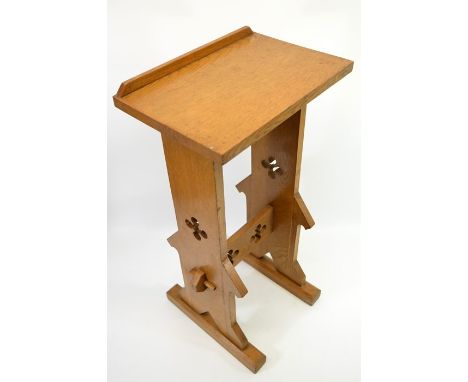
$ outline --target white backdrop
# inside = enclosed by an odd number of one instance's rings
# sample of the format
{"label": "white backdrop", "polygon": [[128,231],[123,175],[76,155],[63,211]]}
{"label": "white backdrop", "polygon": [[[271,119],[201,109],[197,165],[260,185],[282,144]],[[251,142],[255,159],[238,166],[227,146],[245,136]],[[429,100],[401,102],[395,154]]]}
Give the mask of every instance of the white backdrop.
{"label": "white backdrop", "polygon": [[[232,2],[208,1],[176,1],[166,2],[109,0],[108,161],[108,378],[110,382],[167,381],[237,381],[243,378],[254,378],[258,381],[290,380],[295,381],[329,381],[352,382],[360,380],[360,294],[359,290],[360,198],[360,88],[360,1],[242,1]],[[298,258],[310,282],[322,290],[322,296],[311,308],[243,263],[237,268],[249,291],[246,297],[237,300],[237,318],[249,341],[267,355],[267,362],[255,377],[166,299],[165,293],[175,282],[182,283],[177,253],[165,240],[177,230],[159,133],[115,108],[111,99],[120,82],[247,24],[255,31],[296,44],[355,60],[354,71],[309,104],[307,112],[300,191],[316,222],[311,230],[301,232]],[[224,177],[228,235],[245,223],[245,199],[233,186],[249,174],[249,149],[225,166]]]}

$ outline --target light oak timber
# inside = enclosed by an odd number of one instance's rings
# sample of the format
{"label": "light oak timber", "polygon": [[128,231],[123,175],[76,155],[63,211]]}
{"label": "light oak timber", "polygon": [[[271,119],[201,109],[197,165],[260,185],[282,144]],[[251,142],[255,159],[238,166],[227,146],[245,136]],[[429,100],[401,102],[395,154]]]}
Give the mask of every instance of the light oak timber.
{"label": "light oak timber", "polygon": [[228,250],[233,252],[232,260],[234,265],[237,265],[241,260],[243,256],[255,250],[261,242],[267,241],[272,230],[273,222],[273,208],[267,204],[255,217],[251,219],[228,239]]}
{"label": "light oak timber", "polygon": [[181,287],[177,284],[167,292],[167,298],[199,326],[243,364],[254,373],[255,373],[262,367],[266,360],[266,356],[256,348],[256,347],[249,343],[241,350],[225,336],[219,330],[210,319],[209,314],[199,314],[194,310],[180,297]]}
{"label": "light oak timber", "polygon": [[[315,223],[299,192],[299,185],[307,103],[352,71],[353,61],[284,42],[252,31],[250,27],[243,27],[183,55],[123,82],[113,99],[116,107],[161,132],[178,229],[167,241],[178,253],[184,281],[184,286],[176,285],[167,292],[168,299],[255,374],[265,362],[266,356],[249,342],[237,322],[235,299],[244,297],[249,291],[234,267],[244,261],[311,306],[320,297],[320,290],[308,282],[297,257],[300,228],[310,229]],[[235,187],[246,195],[247,222],[227,239],[226,230],[223,177],[222,166],[251,145],[251,174]]]}
{"label": "light oak timber", "polygon": [[[280,125],[269,134],[253,144],[251,158],[252,174],[237,186],[238,190],[246,194],[247,206],[247,220],[249,220],[267,205],[273,206],[273,231],[270,235],[269,240],[262,243],[253,254],[259,258],[269,252],[272,257],[275,268],[300,286],[306,283],[305,275],[297,260],[297,250],[301,224],[307,229],[313,226],[314,222],[298,191],[302,151],[302,146],[305,117],[305,106],[302,109]],[[268,170],[261,162],[273,158],[278,166],[282,171],[281,175],[277,175],[273,178],[268,175]]]}
{"label": "light oak timber", "polygon": [[276,270],[272,260],[265,256],[258,258],[250,253],[243,256],[242,260],[264,275],[272,280],[282,287],[308,304],[313,305],[320,296],[321,292],[322,291],[306,281],[303,285],[299,285]]}
{"label": "light oak timber", "polygon": [[184,54],[159,66],[145,72],[122,83],[117,93],[117,97],[123,97],[167,75],[180,69],[185,66],[194,62],[236,41],[253,33],[249,26],[245,26],[200,47]]}
{"label": "light oak timber", "polygon": [[[178,251],[184,278],[185,287],[179,293],[180,297],[194,309],[198,314],[209,313],[219,330],[232,342],[241,349],[246,348],[248,341],[236,321],[235,310],[235,294],[241,295],[246,293],[246,288],[239,284],[240,279],[236,274],[235,268],[227,269],[223,261],[228,260],[224,208],[224,194],[221,163],[201,155],[193,151],[174,140],[163,135],[163,144],[169,179],[176,215],[178,231],[168,239],[170,244]],[[193,279],[193,273],[194,269],[201,269],[205,274],[207,280],[215,286],[215,290],[207,289],[201,293],[192,287]],[[189,226],[187,222],[191,222],[193,217],[199,224],[196,229]],[[196,232],[200,232],[200,239],[195,236]],[[205,231],[206,239],[201,233]]]}
{"label": "light oak timber", "polygon": [[252,31],[247,26],[213,42],[123,83],[114,98],[115,105],[141,121],[190,147],[194,150],[225,163],[256,141],[265,135],[351,71],[353,66],[352,61],[285,42]]}

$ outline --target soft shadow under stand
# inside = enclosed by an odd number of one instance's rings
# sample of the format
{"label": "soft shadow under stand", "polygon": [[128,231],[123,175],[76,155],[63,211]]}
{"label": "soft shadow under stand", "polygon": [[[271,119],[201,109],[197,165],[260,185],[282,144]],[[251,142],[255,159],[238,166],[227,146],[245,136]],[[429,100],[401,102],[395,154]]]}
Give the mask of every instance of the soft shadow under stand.
{"label": "soft shadow under stand", "polygon": [[[114,99],[115,106],[161,132],[178,229],[167,241],[179,252],[185,286],[174,285],[167,293],[168,298],[189,317],[254,373],[265,363],[266,356],[249,342],[236,321],[235,297],[246,296],[247,290],[235,268],[240,261],[244,261],[311,306],[318,298],[321,291],[308,282],[297,260],[297,254],[300,226],[311,228],[314,222],[298,191],[306,107],[307,103],[352,71],[353,62],[345,59],[301,47],[253,32],[249,27],[244,27],[201,47],[122,83]],[[228,239],[226,235],[222,166],[251,145],[251,174],[236,186],[239,191],[245,193],[247,201],[247,223]]]}

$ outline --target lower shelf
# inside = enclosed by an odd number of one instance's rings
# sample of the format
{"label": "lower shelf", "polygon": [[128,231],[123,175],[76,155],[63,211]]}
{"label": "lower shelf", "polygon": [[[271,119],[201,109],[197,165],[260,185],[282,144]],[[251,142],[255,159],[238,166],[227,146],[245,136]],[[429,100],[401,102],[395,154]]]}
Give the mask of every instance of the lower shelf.
{"label": "lower shelf", "polygon": [[310,305],[314,304],[320,296],[321,292],[318,288],[307,282],[302,287],[284,275],[277,271],[273,264],[273,261],[266,257],[258,258],[250,254],[246,254],[241,259],[257,270],[305,302]]}
{"label": "lower shelf", "polygon": [[249,343],[244,349],[240,349],[221,333],[217,327],[207,320],[204,316],[199,314],[190,307],[180,296],[179,292],[182,288],[180,285],[176,284],[167,292],[168,299],[173,303],[191,319],[244,365],[254,373],[255,373],[262,367],[266,360],[266,356],[255,347]]}

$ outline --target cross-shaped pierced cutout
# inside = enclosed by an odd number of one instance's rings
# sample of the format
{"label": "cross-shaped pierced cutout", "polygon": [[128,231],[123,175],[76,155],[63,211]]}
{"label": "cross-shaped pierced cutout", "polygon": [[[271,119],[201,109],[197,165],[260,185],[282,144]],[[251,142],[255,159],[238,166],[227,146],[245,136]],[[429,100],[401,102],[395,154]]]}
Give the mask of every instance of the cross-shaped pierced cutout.
{"label": "cross-shaped pierced cutout", "polygon": [[207,234],[204,230],[200,230],[198,221],[195,217],[191,217],[191,220],[186,219],[185,222],[189,228],[193,229],[193,234],[196,239],[200,241],[202,237],[205,239],[207,239]]}
{"label": "cross-shaped pierced cutout", "polygon": [[234,250],[230,249],[227,253],[227,255],[231,263],[233,263],[235,257],[239,254],[239,250]]}
{"label": "cross-shaped pierced cutout", "polygon": [[255,230],[255,232],[253,236],[252,234],[250,241],[255,243],[259,241],[261,238],[261,233],[266,229],[266,225],[264,225],[258,224]]}
{"label": "cross-shaped pierced cutout", "polygon": [[276,175],[282,175],[283,171],[279,166],[276,159],[274,157],[270,156],[267,160],[262,160],[262,163],[261,161],[263,167],[268,169],[268,174],[271,178],[275,179]]}

